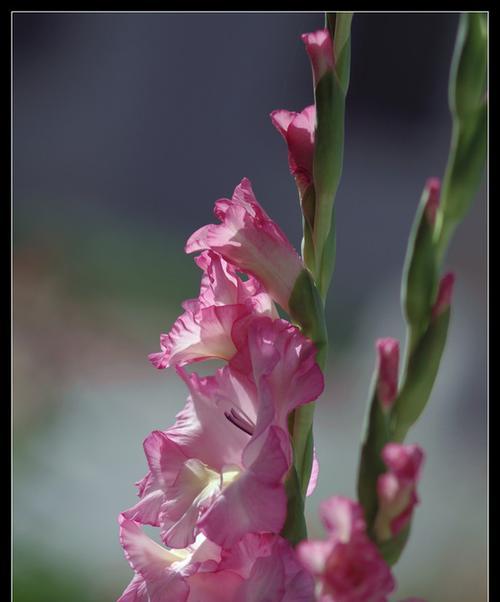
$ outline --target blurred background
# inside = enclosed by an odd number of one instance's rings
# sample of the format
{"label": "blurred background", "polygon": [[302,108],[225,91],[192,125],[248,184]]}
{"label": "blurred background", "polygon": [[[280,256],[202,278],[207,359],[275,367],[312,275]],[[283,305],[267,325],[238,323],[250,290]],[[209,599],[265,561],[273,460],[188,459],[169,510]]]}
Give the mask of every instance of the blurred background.
{"label": "blurred background", "polygon": [[[14,13],[13,18],[14,160],[14,597],[17,602],[98,602],[117,599],[132,575],[118,542],[117,514],[136,502],[134,483],[147,472],[141,442],[152,429],[168,427],[186,399],[186,390],[172,372],[154,370],[146,360],[179,313],[181,300],[197,296],[200,272],[182,248],[190,233],[211,220],[214,200],[230,194],[243,176],[250,177],[259,201],[299,249],[301,226],[296,189],[288,170],[286,146],[267,115],[276,108],[299,110],[313,101],[310,67],[299,34],[323,27],[323,14],[86,14]],[[333,493],[355,496],[355,474],[367,391],[375,361],[374,340],[382,336],[405,337],[399,302],[399,284],[409,230],[426,177],[443,174],[451,135],[446,89],[458,14],[357,14],[353,19],[351,84],[347,102],[344,172],[337,200],[337,265],[327,311],[331,345],[328,387],[317,407],[316,440],[321,466],[319,484],[307,507],[311,535],[323,536],[316,512],[319,501]],[[429,407],[408,441],[422,443],[427,454],[412,537],[394,572],[399,584],[397,599],[412,595],[442,602],[486,600],[486,193],[483,185],[471,211],[454,238],[446,263],[458,275],[449,340]]]}

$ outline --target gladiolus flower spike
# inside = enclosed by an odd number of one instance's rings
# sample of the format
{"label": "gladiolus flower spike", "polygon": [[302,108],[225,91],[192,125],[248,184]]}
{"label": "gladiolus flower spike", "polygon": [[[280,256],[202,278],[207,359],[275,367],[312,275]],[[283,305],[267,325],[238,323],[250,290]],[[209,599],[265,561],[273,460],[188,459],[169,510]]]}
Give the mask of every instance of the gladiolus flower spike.
{"label": "gladiolus flower spike", "polygon": [[[325,28],[301,36],[311,63],[315,103],[298,112],[277,109],[270,118],[288,146],[288,166],[298,188],[303,224],[302,256],[257,200],[248,177],[241,180],[230,198],[217,199],[214,211],[217,223],[200,226],[188,239],[185,247],[202,273],[198,296],[182,302],[182,313],[160,337],[160,349],[148,356],[154,368],[173,370],[187,388],[188,397],[171,426],[158,425],[143,441],[147,472],[137,484],[138,501],[119,515],[119,539],[134,576],[117,602],[387,602],[397,586],[391,568],[404,549],[420,498],[417,492],[425,453],[419,445],[403,442],[428,402],[444,348],[451,311],[454,274],[442,275],[444,250],[474,191],[481,168],[484,97],[485,41],[481,14],[462,16],[455,56],[451,90],[454,137],[442,192],[438,177],[426,182],[408,243],[401,294],[408,334],[400,369],[399,341],[387,336],[376,341],[376,365],[372,381],[358,473],[358,502],[336,494],[321,503],[320,514],[327,536],[324,540],[308,539],[304,505],[319,479],[319,460],[313,437],[314,405],[324,391],[328,341],[324,307],[335,259],[334,201],[342,171],[345,103],[349,80],[351,13],[328,13]],[[215,358],[221,365],[203,376],[196,367]],[[157,542],[146,534],[144,527],[157,529]],[[336,403],[328,395],[321,403]],[[405,602],[425,602],[410,597]]]}

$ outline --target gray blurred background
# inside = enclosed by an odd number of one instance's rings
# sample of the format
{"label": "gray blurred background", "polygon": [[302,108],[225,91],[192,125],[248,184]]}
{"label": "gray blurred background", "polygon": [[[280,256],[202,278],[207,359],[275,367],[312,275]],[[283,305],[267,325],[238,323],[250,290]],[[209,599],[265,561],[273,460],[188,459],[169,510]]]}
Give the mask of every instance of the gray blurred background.
{"label": "gray blurred background", "polygon": [[[301,226],[296,189],[288,171],[286,146],[269,121],[269,112],[280,107],[298,111],[313,101],[310,67],[299,34],[323,27],[323,14],[45,14],[15,13],[14,20],[14,591],[15,602],[97,602],[116,599],[132,576],[118,543],[116,515],[136,501],[134,484],[146,471],[141,442],[152,429],[169,427],[187,392],[172,372],[154,370],[146,360],[179,312],[181,300],[197,295],[200,271],[183,251],[184,240],[198,227],[211,221],[214,200],[230,194],[243,176],[251,178],[257,198],[299,249]],[[374,340],[381,336],[405,337],[399,302],[399,285],[407,237],[425,178],[443,174],[450,138],[447,92],[448,73],[458,20],[458,14],[359,14],[353,19],[351,84],[347,102],[344,172],[337,200],[338,245],[336,270],[327,309],[331,346],[328,386],[317,408],[316,441],[321,467],[319,484],[307,507],[311,535],[323,536],[316,512],[319,501],[334,493],[355,496],[355,475],[366,395],[374,364]],[[483,186],[468,217],[456,234],[446,264],[457,273],[457,284],[448,344],[430,406],[408,440],[425,446],[427,456],[411,540],[394,573],[399,583],[398,600],[411,594],[442,602],[486,600],[486,194]]]}

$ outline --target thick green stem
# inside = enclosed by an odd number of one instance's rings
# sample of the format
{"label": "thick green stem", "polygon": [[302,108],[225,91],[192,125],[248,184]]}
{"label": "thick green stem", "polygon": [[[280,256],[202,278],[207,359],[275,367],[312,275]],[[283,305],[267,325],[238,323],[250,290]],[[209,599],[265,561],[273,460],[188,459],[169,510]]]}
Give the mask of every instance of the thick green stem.
{"label": "thick green stem", "polygon": [[[326,13],[326,25],[330,32],[335,60],[335,68],[325,73],[316,86],[315,93],[316,117],[315,143],[312,185],[302,194],[303,231],[302,252],[305,268],[297,280],[289,301],[290,317],[314,343],[317,350],[317,361],[322,371],[325,371],[328,341],[325,319],[324,306],[335,263],[335,235],[334,202],[341,175],[343,156],[345,100],[349,79],[350,55],[350,30],[352,13]],[[289,426],[294,452],[294,466],[287,478],[288,512],[287,519],[282,535],[294,544],[301,538],[306,537],[304,514],[304,502],[310,478],[314,453],[313,430],[314,402],[295,409],[290,417]]]}

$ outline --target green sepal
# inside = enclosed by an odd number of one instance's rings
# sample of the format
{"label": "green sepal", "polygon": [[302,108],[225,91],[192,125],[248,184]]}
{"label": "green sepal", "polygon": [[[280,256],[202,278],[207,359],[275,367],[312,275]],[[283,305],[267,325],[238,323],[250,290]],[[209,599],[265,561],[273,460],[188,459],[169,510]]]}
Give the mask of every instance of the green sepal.
{"label": "green sepal", "polygon": [[[323,305],[317,288],[309,271],[305,268],[299,275],[296,281],[289,300],[290,315],[295,323],[300,327],[304,335],[312,340],[317,350],[316,360],[323,371],[325,366],[327,349],[327,335]],[[295,409],[293,413],[293,426],[292,439],[294,451],[294,460],[302,492],[306,490],[311,472],[312,462],[312,426],[314,411],[314,403],[309,403]]]}
{"label": "green sepal", "polygon": [[280,534],[294,546],[301,541],[307,538],[307,529],[304,514],[304,498],[301,492],[299,480],[295,467],[292,465],[285,481],[285,488],[287,496],[287,515],[285,524]]}
{"label": "green sepal", "polygon": [[331,228],[324,245],[322,255],[319,264],[319,271],[317,283],[320,294],[324,301],[326,298],[331,281],[335,265],[336,253],[336,232],[335,207],[333,207],[332,215]]}
{"label": "green sepal", "polygon": [[435,295],[437,286],[437,270],[433,237],[434,231],[433,225],[426,216],[426,209],[428,198],[428,191],[424,189],[410,234],[403,272],[401,295],[402,305],[408,325],[410,345],[408,352],[411,353],[414,345],[426,329]]}
{"label": "green sepal", "polygon": [[441,359],[446,342],[450,316],[450,307],[431,321],[427,330],[418,343],[409,358],[403,385],[392,410],[392,429],[394,441],[402,442],[411,426],[418,420],[428,401],[438,372]]}
{"label": "green sepal", "polygon": [[327,346],[327,335],[323,304],[319,292],[311,274],[308,269],[303,269],[300,273],[293,287],[288,303],[290,315],[293,320],[301,329],[304,335],[311,339],[315,345],[317,350],[317,360],[323,370],[325,365]]}

